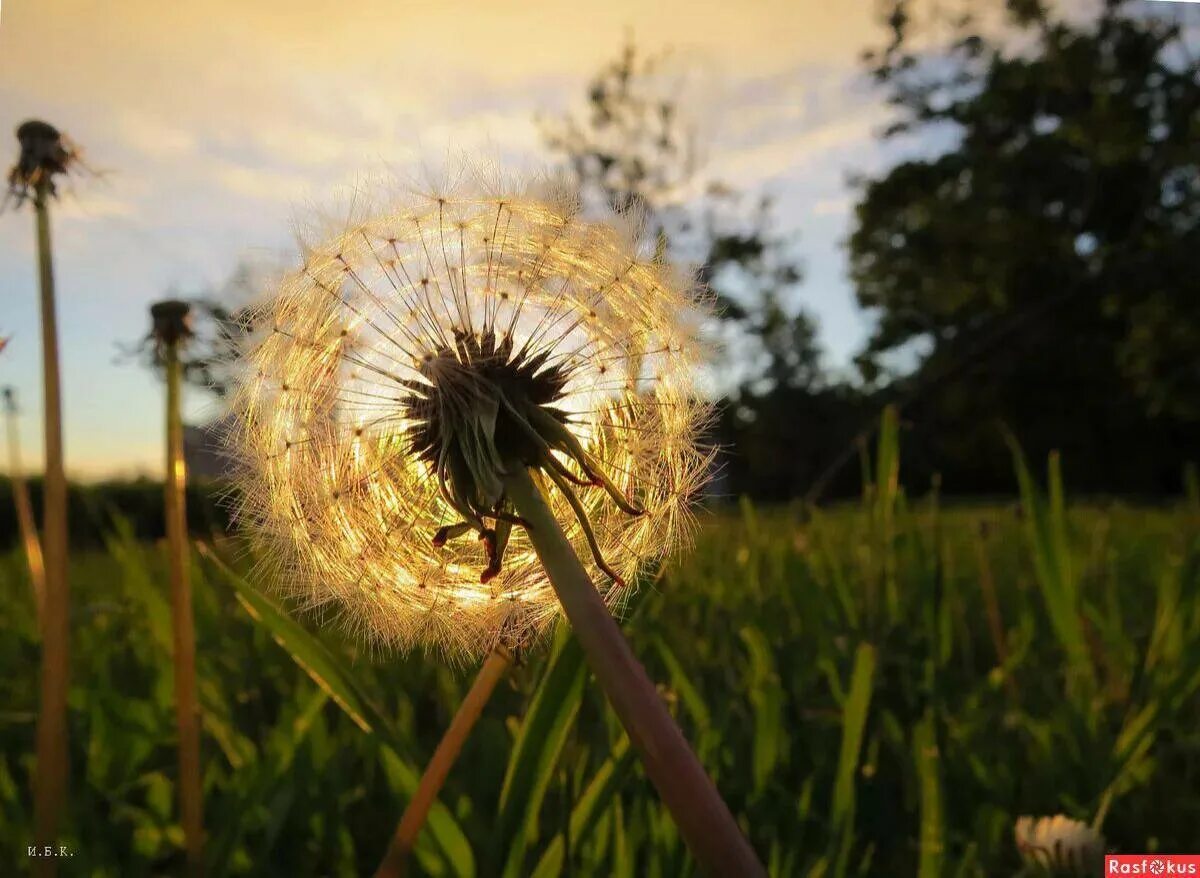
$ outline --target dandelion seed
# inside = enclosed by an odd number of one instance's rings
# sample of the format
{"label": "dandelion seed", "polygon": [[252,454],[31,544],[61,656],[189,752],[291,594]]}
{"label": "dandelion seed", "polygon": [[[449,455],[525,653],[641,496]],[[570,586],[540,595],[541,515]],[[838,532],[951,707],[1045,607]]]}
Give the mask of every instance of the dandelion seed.
{"label": "dandelion seed", "polygon": [[502,639],[520,640],[540,630],[560,612],[559,603],[504,490],[504,477],[518,466],[536,469],[545,477],[552,508],[609,606],[619,603],[641,567],[671,551],[691,530],[690,502],[706,477],[711,453],[696,443],[710,409],[693,391],[694,373],[704,354],[698,330],[708,311],[687,280],[638,252],[631,235],[581,219],[573,196],[548,187],[501,192],[470,185],[417,197],[376,217],[349,224],[314,249],[262,307],[259,333],[246,352],[232,448],[245,465],[240,482],[242,514],[260,537],[278,581],[307,607],[333,607],[351,630],[383,646],[436,646],[452,656],[479,655]]}
{"label": "dandelion seed", "polygon": [[1105,840],[1098,831],[1081,822],[1060,814],[1050,817],[1021,817],[1016,821],[1014,833],[1018,851],[1026,864],[1063,875],[1096,875],[1104,862]]}

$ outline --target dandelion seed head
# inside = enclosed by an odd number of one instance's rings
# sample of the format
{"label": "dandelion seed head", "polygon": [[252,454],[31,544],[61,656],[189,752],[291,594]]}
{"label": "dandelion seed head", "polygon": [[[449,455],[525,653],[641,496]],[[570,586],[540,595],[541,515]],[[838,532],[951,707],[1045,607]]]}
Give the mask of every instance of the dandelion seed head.
{"label": "dandelion seed head", "polygon": [[193,336],[190,303],[181,300],[171,299],[153,303],[150,307],[152,326],[150,336],[158,345],[175,345]]}
{"label": "dandelion seed head", "polygon": [[302,267],[285,277],[262,306],[242,361],[231,447],[241,464],[238,482],[242,520],[252,528],[280,586],[307,608],[331,610],[352,632],[381,647],[432,647],[451,657],[475,656],[501,641],[518,642],[546,628],[560,607],[522,527],[504,525],[503,473],[518,465],[541,466],[548,501],[608,604],[618,605],[628,594],[598,567],[602,556],[612,574],[627,582],[686,539],[693,524],[689,506],[706,478],[712,452],[697,442],[711,409],[694,391],[696,368],[706,357],[701,331],[708,304],[686,276],[640,252],[629,229],[585,221],[570,189],[550,182],[510,188],[468,179],[448,188],[413,193],[388,210],[349,222],[321,243],[308,243]]}
{"label": "dandelion seed head", "polygon": [[20,147],[19,158],[8,173],[9,196],[15,197],[18,204],[29,198],[42,197],[36,193],[43,191],[51,195],[56,194],[54,177],[67,173],[79,158],[78,150],[69,138],[52,125],[41,120],[31,119],[18,126],[16,134]]}

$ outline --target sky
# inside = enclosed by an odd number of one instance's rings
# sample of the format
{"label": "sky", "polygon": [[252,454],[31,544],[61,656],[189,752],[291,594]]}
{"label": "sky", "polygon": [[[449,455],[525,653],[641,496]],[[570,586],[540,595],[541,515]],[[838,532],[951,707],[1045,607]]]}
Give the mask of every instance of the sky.
{"label": "sky", "polygon": [[[609,0],[603,3],[327,0],[188,1],[7,0],[0,8],[0,135],[34,115],[67,132],[99,175],[78,174],[65,183],[53,213],[68,474],[83,479],[157,473],[163,456],[162,387],[147,369],[120,359],[117,344],[134,342],[148,330],[147,305],[169,294],[190,295],[220,284],[244,258],[286,259],[294,250],[294,230],[311,212],[344,199],[347,188],[389,175],[411,176],[463,153],[523,171],[552,164],[536,121],[582,107],[588,78],[618,54],[628,34],[647,51],[671,50],[671,69],[703,144],[702,179],[775,196],[780,234],[793,235],[807,276],[798,300],[818,318],[830,365],[844,365],[863,342],[871,322],[854,304],[843,245],[853,204],[852,174],[877,173],[891,159],[875,138],[889,116],[862,73],[860,52],[883,38],[870,2],[681,0]],[[25,468],[40,469],[40,343],[31,210],[9,208],[0,218],[0,335],[12,338],[0,361],[0,385],[14,385],[23,406],[21,437]],[[193,391],[185,417],[199,423],[216,413],[215,403]],[[2,134],[0,161],[16,159],[16,139]]]}

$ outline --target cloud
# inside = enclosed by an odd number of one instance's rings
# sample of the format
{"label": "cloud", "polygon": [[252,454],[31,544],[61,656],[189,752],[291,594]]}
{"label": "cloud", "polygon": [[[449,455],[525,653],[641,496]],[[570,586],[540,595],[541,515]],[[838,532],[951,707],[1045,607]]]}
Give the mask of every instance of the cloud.
{"label": "cloud", "polygon": [[229,163],[217,163],[212,170],[212,177],[218,185],[233,193],[259,200],[293,203],[304,198],[311,191],[312,179],[304,174],[276,169],[253,168]]}
{"label": "cloud", "polygon": [[62,220],[85,223],[92,223],[110,218],[131,216],[135,211],[134,205],[128,199],[102,194],[88,193],[86,197],[78,196],[61,198],[54,211],[55,218]]}
{"label": "cloud", "polygon": [[872,135],[887,117],[886,109],[869,105],[857,108],[845,115],[826,119],[815,125],[778,126],[775,131],[763,131],[755,141],[724,150],[713,164],[712,171],[716,176],[740,182],[744,185],[758,185],[784,174],[812,173],[811,167],[820,164],[823,172],[839,174],[865,153],[875,150]]}
{"label": "cloud", "polygon": [[847,196],[821,199],[813,203],[811,210],[812,214],[817,217],[840,216],[848,214],[852,209],[854,204],[853,199]]}
{"label": "cloud", "polygon": [[198,139],[194,133],[178,125],[173,125],[162,117],[132,109],[127,109],[119,114],[117,125],[120,138],[133,150],[146,157],[154,159],[177,159],[187,157],[195,152]]}

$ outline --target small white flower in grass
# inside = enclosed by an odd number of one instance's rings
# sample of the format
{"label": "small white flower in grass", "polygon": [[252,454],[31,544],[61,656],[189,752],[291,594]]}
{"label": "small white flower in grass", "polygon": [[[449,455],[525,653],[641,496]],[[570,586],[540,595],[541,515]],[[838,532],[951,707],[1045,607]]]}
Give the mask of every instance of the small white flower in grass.
{"label": "small white flower in grass", "polygon": [[239,485],[243,517],[259,536],[277,582],[309,607],[331,607],[354,632],[384,646],[434,645],[452,656],[469,656],[540,630],[560,612],[556,597],[503,490],[502,475],[518,465],[538,469],[546,480],[553,509],[609,604],[618,603],[642,566],[665,555],[690,532],[690,502],[706,476],[712,453],[697,443],[711,408],[694,393],[693,378],[706,353],[698,335],[708,308],[689,280],[637,250],[634,236],[580,218],[574,197],[548,187],[498,191],[472,183],[443,193],[416,196],[365,221],[352,223],[313,250],[260,309],[258,333],[245,353],[232,447],[244,465]]}
{"label": "small white flower in grass", "polygon": [[1025,863],[1057,874],[1072,875],[1098,875],[1103,863],[1106,842],[1100,833],[1086,824],[1060,814],[1050,817],[1021,816],[1016,822],[1014,834],[1018,850]]}

